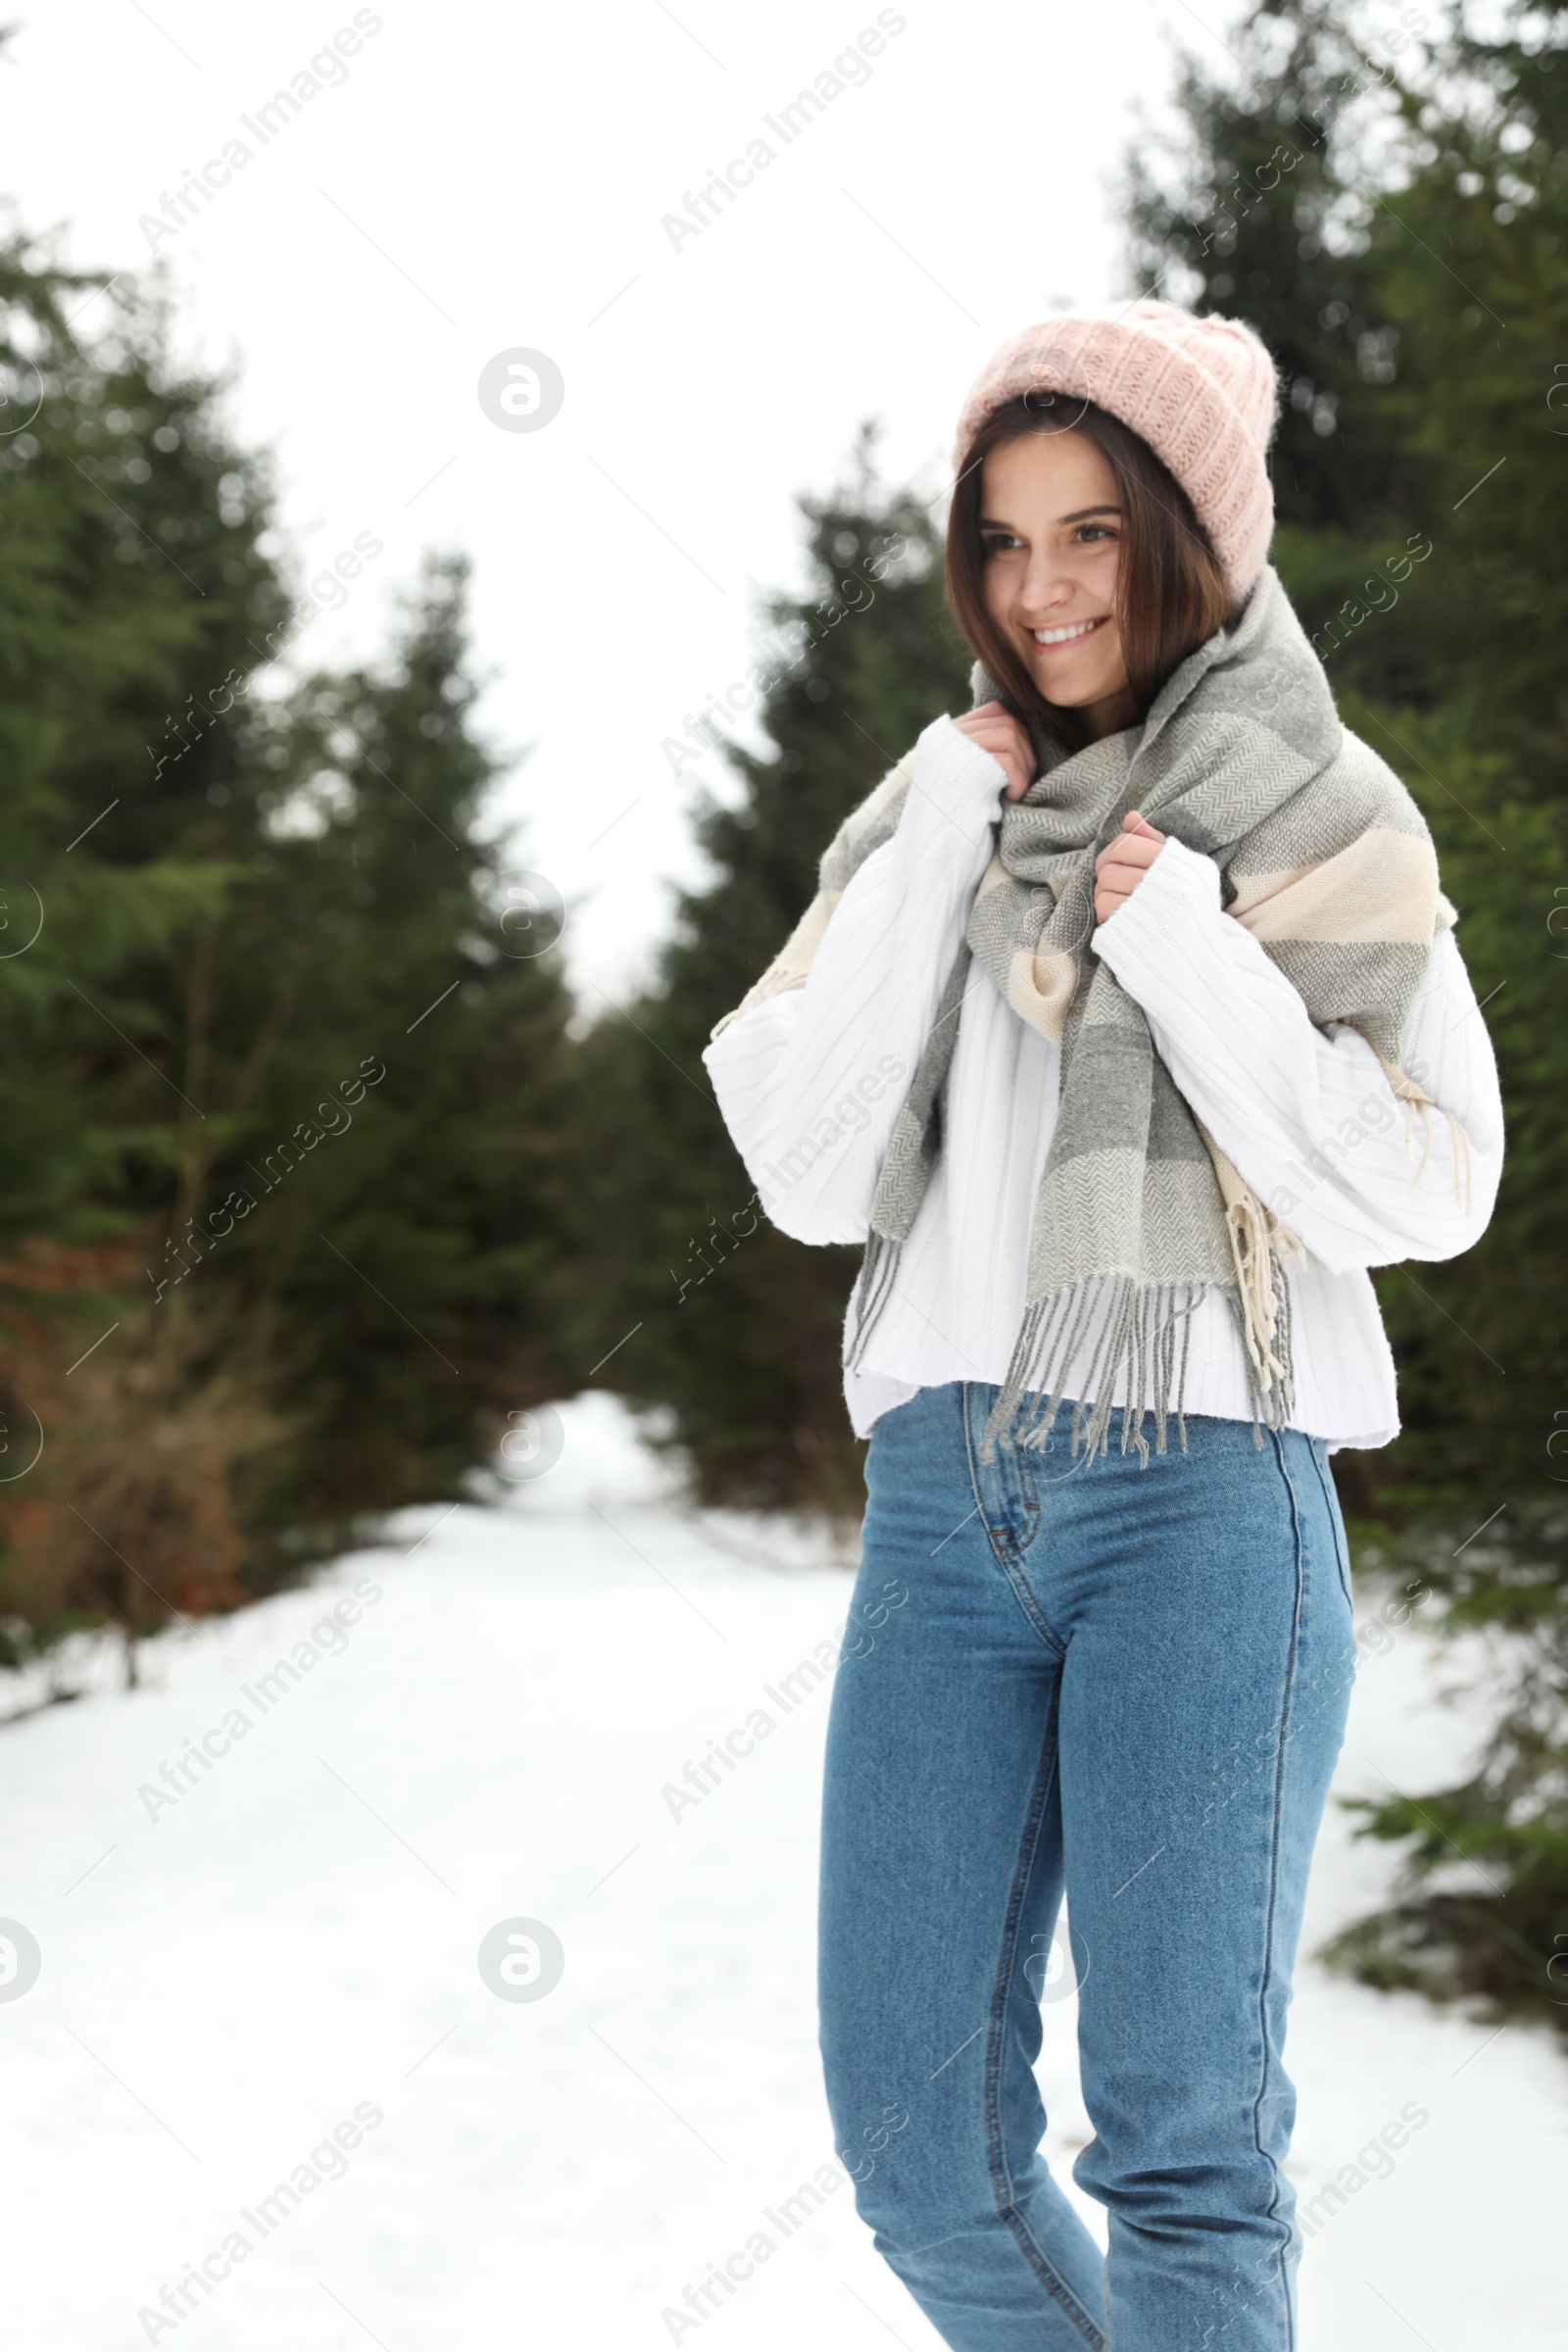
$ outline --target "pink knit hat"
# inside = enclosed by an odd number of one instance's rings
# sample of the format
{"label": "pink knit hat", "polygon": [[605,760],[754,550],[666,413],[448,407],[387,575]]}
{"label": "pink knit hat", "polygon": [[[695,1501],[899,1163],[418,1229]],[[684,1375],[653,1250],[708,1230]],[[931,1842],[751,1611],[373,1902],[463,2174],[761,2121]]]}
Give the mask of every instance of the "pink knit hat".
{"label": "pink knit hat", "polygon": [[954,474],[961,473],[977,434],[993,412],[1026,393],[1054,391],[1102,407],[1145,439],[1188,493],[1238,600],[1250,591],[1265,560],[1273,526],[1273,495],[1265,461],[1278,404],[1275,366],[1255,332],[1239,320],[1192,314],[1174,305],[1145,299],[1122,309],[1065,314],[1032,325],[998,350],[971,389],[960,416],[954,452]]}

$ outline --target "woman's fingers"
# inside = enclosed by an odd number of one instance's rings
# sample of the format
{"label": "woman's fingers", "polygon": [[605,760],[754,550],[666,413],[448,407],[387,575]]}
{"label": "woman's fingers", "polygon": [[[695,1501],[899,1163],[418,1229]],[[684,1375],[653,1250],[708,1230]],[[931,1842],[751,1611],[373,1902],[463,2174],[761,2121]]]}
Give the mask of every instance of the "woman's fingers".
{"label": "woman's fingers", "polygon": [[998,703],[990,703],[964,714],[954,722],[959,730],[977,739],[1000,730],[1024,740],[1023,731],[1016,720]]}
{"label": "woman's fingers", "polygon": [[1033,750],[1021,725],[998,702],[983,706],[955,722],[967,737],[998,760],[1005,773],[1004,797],[1011,802],[1019,801],[1027,790],[1035,765]]}
{"label": "woman's fingers", "polygon": [[1123,819],[1124,829],[1120,836],[1098,854],[1095,861],[1096,881],[1094,905],[1097,923],[1104,923],[1144,878],[1164,846],[1166,836],[1152,826],[1134,810]]}
{"label": "woman's fingers", "polygon": [[971,730],[971,739],[1000,759],[1022,767],[1026,762],[1032,767],[1032,760],[1027,746],[1020,738],[1017,732],[999,724]]}
{"label": "woman's fingers", "polygon": [[1125,835],[1099,853],[1096,859],[1097,876],[1121,867],[1135,874],[1145,872],[1153,862],[1163,846],[1163,836]]}

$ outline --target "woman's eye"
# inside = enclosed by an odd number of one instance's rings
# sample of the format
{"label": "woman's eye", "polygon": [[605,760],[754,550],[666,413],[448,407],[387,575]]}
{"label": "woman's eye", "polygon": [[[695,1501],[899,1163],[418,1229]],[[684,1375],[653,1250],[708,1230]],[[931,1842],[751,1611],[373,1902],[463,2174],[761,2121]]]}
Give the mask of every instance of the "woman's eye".
{"label": "woman's eye", "polygon": [[1087,523],[1079,526],[1078,535],[1080,541],[1087,542],[1099,539],[1107,539],[1115,536],[1109,527],[1099,523]]}
{"label": "woman's eye", "polygon": [[1011,551],[1019,545],[1018,539],[1011,535],[999,533],[987,536],[983,541],[983,548],[987,558]]}

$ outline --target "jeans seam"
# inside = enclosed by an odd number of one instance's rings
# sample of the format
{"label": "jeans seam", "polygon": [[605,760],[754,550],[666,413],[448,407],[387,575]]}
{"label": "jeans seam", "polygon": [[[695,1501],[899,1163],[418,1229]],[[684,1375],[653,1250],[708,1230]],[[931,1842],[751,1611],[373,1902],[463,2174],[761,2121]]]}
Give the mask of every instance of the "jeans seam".
{"label": "jeans seam", "polygon": [[[1280,2222],[1279,2204],[1287,2185],[1280,2167],[1262,2145],[1259,2117],[1268,2082],[1270,2056],[1267,2002],[1274,1956],[1283,1788],[1290,1735],[1290,1716],[1296,1686],[1300,1621],[1305,1576],[1304,1534],[1296,1487],[1289,1468],[1280,1432],[1269,1432],[1290,1504],[1296,1563],[1296,1594],[1281,1705],[1271,1826],[1268,1894],[1264,1926],[1264,1955],[1258,1994],[1258,2015],[1261,2057],[1257,2092],[1251,2107],[1254,2148],[1271,2173],[1274,2184],[1266,2219]],[[1285,2352],[1294,2352],[1297,2338],[1287,2266],[1291,2232],[1284,2224],[1286,2238],[1277,2251],[1276,2262],[1285,2328]]]}
{"label": "jeans seam", "polygon": [[1348,1544],[1342,1546],[1337,1500],[1332,1489],[1332,1475],[1325,1472],[1315,1445],[1312,1448],[1313,1463],[1324,1494],[1325,1507],[1335,1544],[1336,1563],[1343,1592],[1353,1615],[1354,1605]]}
{"label": "jeans seam", "polygon": [[1070,2286],[1050,2262],[1016,2206],[1006,2160],[1001,2111],[1002,2065],[1006,2046],[1006,2011],[1013,1985],[1018,1931],[1026,1890],[1038,1854],[1039,1838],[1056,1770],[1056,1722],[1059,1694],[1053,1697],[1051,1714],[1022,1836],[1004,1922],[990,2022],[984,2082],[988,2154],[999,2215],[1013,2235],[1031,2269],[1096,2352],[1103,2352],[1105,2338]]}
{"label": "jeans seam", "polygon": [[1008,1525],[999,1527],[992,1522],[981,1486],[969,1417],[968,1395],[970,1384],[964,1384],[963,1424],[972,1494],[990,1544],[1029,1623],[1058,1661],[1066,1657],[1066,1645],[1047,1620],[1027,1583],[1018,1573],[1024,1552],[1033,1544],[1039,1533],[1041,1508],[1031,1464],[1019,1457],[1020,1486],[1028,1482],[1022,1498],[1029,1525],[1027,1535],[1021,1542]]}
{"label": "jeans seam", "polygon": [[1014,1570],[1018,1565],[1017,1554],[1010,1557],[998,1550],[998,1556],[1004,1572],[1028,1621],[1054,1657],[1060,1662],[1066,1658],[1066,1645],[1042,1613],[1025,1578]]}

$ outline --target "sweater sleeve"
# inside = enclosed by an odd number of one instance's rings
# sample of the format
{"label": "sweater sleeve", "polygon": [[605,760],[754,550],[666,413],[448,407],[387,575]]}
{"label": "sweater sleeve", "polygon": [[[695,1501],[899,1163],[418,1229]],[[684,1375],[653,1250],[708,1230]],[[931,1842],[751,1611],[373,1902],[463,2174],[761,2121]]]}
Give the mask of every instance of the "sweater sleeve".
{"label": "sweater sleeve", "polygon": [[811,1244],[864,1242],[877,1174],[963,935],[976,886],[992,856],[1004,773],[999,762],[942,716],[923,730],[896,833],[862,861],[827,921],[805,985],[760,1000],[712,1038],[703,1054],[723,1118],[771,1221],[788,1235]]}
{"label": "sweater sleeve", "polygon": [[1317,1028],[1298,993],[1243,924],[1222,910],[1218,866],[1169,838],[1139,885],[1095,933],[1092,945],[1148,1017],[1157,1050],[1187,1102],[1260,1199],[1298,1236],[1309,1253],[1335,1272],[1409,1259],[1442,1260],[1467,1250],[1487,1228],[1500,1176],[1503,1127],[1497,1073],[1487,1031],[1451,930],[1439,932],[1402,1035],[1400,1065],[1432,1097],[1433,1108],[1396,1098],[1370,1044],[1349,1027]]}

